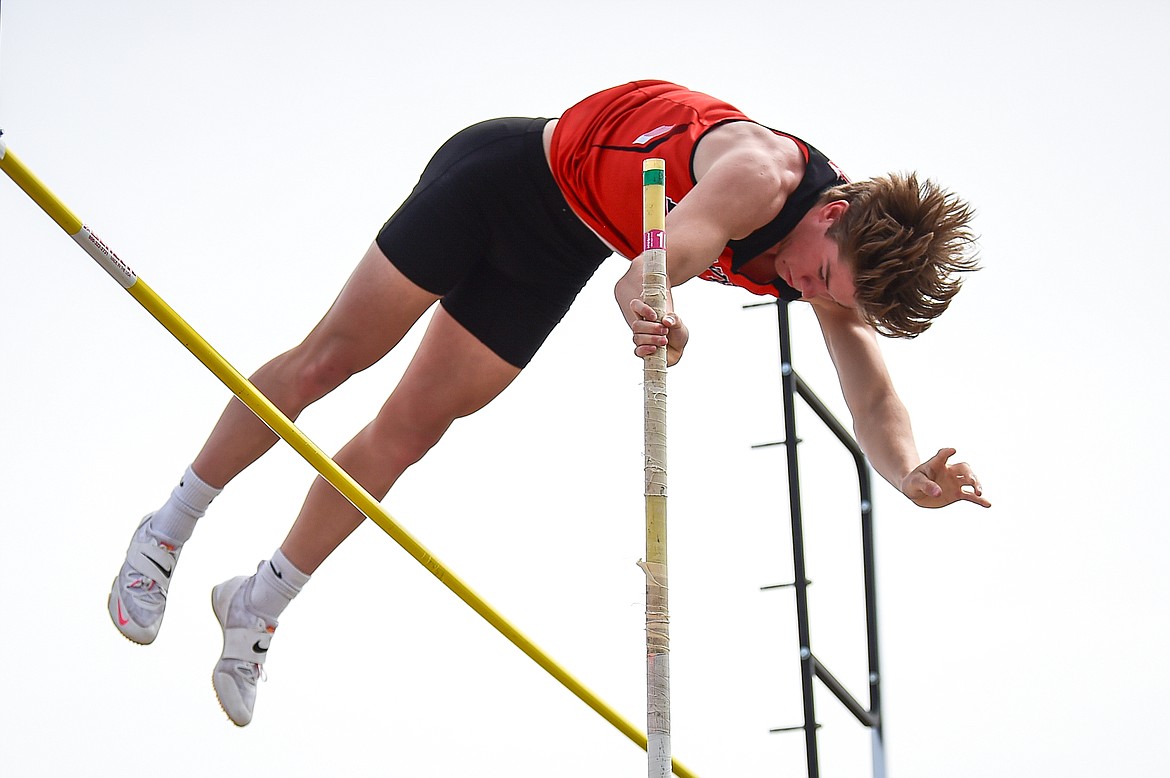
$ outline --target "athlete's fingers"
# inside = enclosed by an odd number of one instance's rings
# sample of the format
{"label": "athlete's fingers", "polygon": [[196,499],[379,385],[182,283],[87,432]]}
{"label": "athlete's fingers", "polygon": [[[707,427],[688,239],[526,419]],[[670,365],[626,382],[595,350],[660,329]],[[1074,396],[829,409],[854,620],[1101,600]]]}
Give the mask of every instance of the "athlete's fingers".
{"label": "athlete's fingers", "polygon": [[662,346],[668,345],[669,339],[664,330],[663,331],[645,332],[635,332],[632,339],[637,349],[644,346],[652,349]]}
{"label": "athlete's fingers", "polygon": [[641,320],[655,322],[657,321],[657,315],[653,307],[648,304],[640,298],[636,298],[631,301],[630,306],[631,311]]}

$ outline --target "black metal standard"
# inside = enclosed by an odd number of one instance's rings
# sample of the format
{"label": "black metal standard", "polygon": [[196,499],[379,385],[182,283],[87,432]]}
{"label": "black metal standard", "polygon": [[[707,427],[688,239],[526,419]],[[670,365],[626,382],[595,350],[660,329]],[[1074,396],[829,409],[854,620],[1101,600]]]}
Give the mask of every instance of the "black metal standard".
{"label": "black metal standard", "polygon": [[[880,706],[880,681],[870,468],[857,442],[793,369],[787,302],[777,301],[785,434],[793,549],[794,581],[791,585],[795,591],[804,714],[804,722],[802,726],[777,728],[773,732],[804,730],[809,778],[819,778],[813,678],[817,678],[865,726],[871,729],[873,778],[886,778]],[[808,600],[808,579],[806,574],[797,449],[800,440],[796,437],[795,398],[797,394],[851,453],[855,461],[859,486],[869,674],[869,706],[861,705],[826,667],[818,661],[811,648]]]}

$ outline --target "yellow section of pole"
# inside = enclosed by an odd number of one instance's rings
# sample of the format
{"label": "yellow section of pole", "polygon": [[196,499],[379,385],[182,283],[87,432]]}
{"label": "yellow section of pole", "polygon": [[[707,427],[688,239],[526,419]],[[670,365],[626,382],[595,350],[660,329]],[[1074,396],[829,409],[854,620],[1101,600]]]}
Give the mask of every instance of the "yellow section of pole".
{"label": "yellow section of pole", "polygon": [[[667,348],[659,347],[644,363],[644,423],[646,558],[641,565],[646,575],[646,613],[648,778],[666,778],[670,773],[671,758],[670,723],[669,622],[667,561],[666,458],[666,388]],[[643,162],[644,249],[643,254],[643,300],[654,309],[660,322],[666,311],[667,287],[665,217],[665,162],[660,159],[648,159]]]}
{"label": "yellow section of pole", "polygon": [[[318,447],[143,281],[139,278],[82,223],[0,140],[0,168],[120,283],[160,323],[267,425],[305,459],[319,474],[456,595],[512,643],[577,697],[640,747],[647,748],[647,737],[549,656],[447,568],[407,531],[359,484]],[[695,778],[695,773],[675,762],[675,773],[684,778]]]}
{"label": "yellow section of pole", "polygon": [[63,203],[50,193],[41,181],[7,148],[5,143],[0,138],[0,168],[70,236],[80,231],[82,223]]}

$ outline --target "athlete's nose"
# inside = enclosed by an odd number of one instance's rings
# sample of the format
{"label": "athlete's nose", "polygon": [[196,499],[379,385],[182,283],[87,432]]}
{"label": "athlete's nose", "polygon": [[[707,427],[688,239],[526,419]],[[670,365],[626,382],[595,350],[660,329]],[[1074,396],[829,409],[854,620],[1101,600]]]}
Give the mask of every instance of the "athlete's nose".
{"label": "athlete's nose", "polygon": [[823,291],[820,287],[819,280],[811,276],[804,275],[794,279],[794,282],[801,293],[803,298],[810,299],[817,296]]}

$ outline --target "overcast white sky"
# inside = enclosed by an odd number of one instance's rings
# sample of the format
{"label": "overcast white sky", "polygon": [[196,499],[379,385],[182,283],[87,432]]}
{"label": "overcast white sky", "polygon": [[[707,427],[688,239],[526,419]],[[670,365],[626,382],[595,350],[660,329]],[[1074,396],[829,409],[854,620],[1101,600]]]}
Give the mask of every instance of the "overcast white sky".
{"label": "overcast white sky", "polygon": [[[984,265],[931,333],[885,350],[925,455],[950,444],[977,468],[996,507],[921,511],[880,483],[875,506],[889,774],[898,778],[1166,776],[1170,640],[1166,290],[1170,284],[1165,242],[1170,11],[1162,2],[818,3],[577,3],[192,2],[7,0],[0,10],[0,125],[12,150],[202,334],[245,374],[305,335],[440,142],[469,123],[501,115],[555,115],[587,93],[634,78],[664,77],[727,99],[758,120],[809,139],[855,178],[913,168],[962,193],[978,208]],[[645,755],[505,641],[371,524],[327,562],[281,622],[251,727],[237,731],[218,709],[209,680],[221,635],[208,606],[209,587],[265,559],[283,538],[313,473],[283,445],[226,490],[185,550],[163,630],[153,647],[132,646],[108,623],[104,600],[137,520],[164,500],[228,398],[227,391],[10,182],[0,179],[0,364],[4,540],[0,545],[0,774],[117,776],[148,769],[169,775],[544,776],[644,775]],[[489,410],[464,422],[386,498],[386,509],[515,624],[629,719],[644,721],[640,371],[610,293],[625,261],[609,259],[531,367]],[[701,776],[803,775],[803,739],[767,730],[801,722],[792,596],[758,587],[791,579],[783,451],[749,446],[782,438],[774,313],[741,292],[694,281],[675,297],[694,334],[685,362],[669,375],[674,754]],[[858,696],[866,692],[855,484],[847,458],[801,413],[814,650]],[[302,429],[331,452],[372,416],[405,365],[415,334],[403,348],[301,417]],[[867,775],[869,735],[819,689],[822,776]],[[847,419],[811,314],[793,310],[796,368]]]}

